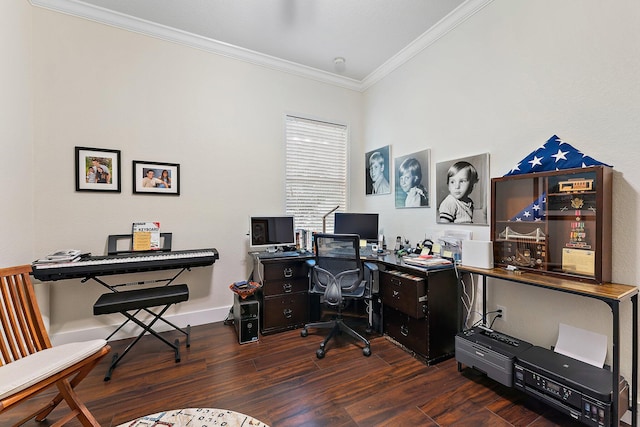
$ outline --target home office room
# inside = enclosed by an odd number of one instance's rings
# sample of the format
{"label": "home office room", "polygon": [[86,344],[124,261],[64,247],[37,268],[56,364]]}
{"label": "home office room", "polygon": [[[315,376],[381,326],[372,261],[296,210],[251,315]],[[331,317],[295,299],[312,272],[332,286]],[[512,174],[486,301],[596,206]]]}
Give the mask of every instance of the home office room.
{"label": "home office room", "polygon": [[[0,255],[3,277],[26,266],[18,282],[3,279],[3,304],[19,304],[4,291],[11,284],[31,279],[46,334],[42,347],[91,342],[90,356],[73,360],[87,377],[69,385],[47,376],[19,384],[25,370],[15,369],[15,358],[44,367],[38,354],[16,356],[2,346],[0,425],[15,425],[62,393],[63,401],[41,422],[30,419],[23,425],[50,425],[66,416],[70,405],[81,415],[68,425],[145,425],[164,422],[177,426],[200,417],[275,426],[314,425],[637,425],[637,322],[639,171],[639,134],[640,5],[633,1],[564,0],[560,1],[455,0],[431,2],[402,1],[392,13],[381,3],[276,1],[267,5],[212,3],[201,28],[181,28],[195,2],[154,4],[144,1],[9,0],[0,5],[2,177],[4,184]],[[311,238],[281,242],[304,269],[296,279],[307,308],[301,319],[262,327],[277,295],[269,295],[269,266],[280,262],[266,245],[251,245],[251,218],[294,217],[294,229],[333,235],[335,213],[376,214],[379,237],[357,250],[380,249],[359,262],[372,295],[345,308],[345,315],[371,346],[343,332],[317,351],[328,330],[304,326],[334,316],[326,297],[312,297],[311,262],[322,255]],[[563,331],[585,334],[598,342],[606,392],[593,396],[593,388],[545,371],[543,385],[527,383],[534,365],[507,350],[508,379],[502,379],[458,354],[457,332],[472,330],[491,338],[480,326],[554,355]],[[136,222],[157,222],[171,249],[159,253],[189,256],[190,262],[100,275],[102,269],[66,276],[62,273],[28,274],[35,261],[61,250],[78,250],[88,261],[109,255],[109,236],[130,235]],[[341,131],[344,153],[329,155],[331,168],[344,163],[340,204],[321,186],[334,171],[322,163],[306,166],[304,182],[318,194],[305,216],[293,212],[290,176],[291,128],[299,122]],[[550,217],[541,220],[548,248],[539,263],[515,265],[496,243],[507,222],[554,185],[565,188],[563,197],[545,199],[546,210],[569,211],[576,221],[558,221],[570,228],[554,235]],[[386,279],[406,281],[409,274],[431,291],[422,323],[428,330],[424,338],[403,340],[401,323],[388,323],[397,313],[379,289]],[[471,220],[448,223],[449,168],[466,161],[475,167],[457,170],[473,181]],[[237,308],[243,297],[229,288],[244,282],[261,285],[248,299],[258,301],[261,325],[249,343],[239,339]],[[491,244],[492,268],[465,266],[464,243],[460,260],[445,250],[446,236]],[[177,293],[142,294],[143,326],[153,322],[161,339],[149,332],[127,349],[143,328],[132,320],[111,336],[125,318],[128,291],[180,287]],[[384,257],[420,252],[425,245],[457,263],[438,271],[406,265],[391,267]],[[587,159],[567,172],[547,163],[531,194],[520,194],[518,184],[535,172],[542,147],[558,147],[544,155],[556,162],[577,153]],[[362,68],[369,56],[331,44],[336,37],[312,34],[320,30],[369,41],[360,48],[382,52]],[[348,16],[385,26],[385,11],[397,45],[378,39],[374,28],[341,20]],[[594,249],[593,258],[578,257],[583,269],[569,272],[566,249]],[[287,58],[283,52],[301,41],[312,42],[300,57]],[[556,397],[555,386],[582,396],[579,403]],[[508,223],[522,241],[532,227]],[[89,181],[90,171],[109,173],[105,183]],[[143,183],[150,170],[158,187],[148,190]],[[114,355],[125,353],[105,380]],[[590,214],[596,225],[579,228]],[[387,182],[375,181],[374,165]],[[322,158],[322,149],[307,153]],[[205,32],[207,24],[220,32]]]}

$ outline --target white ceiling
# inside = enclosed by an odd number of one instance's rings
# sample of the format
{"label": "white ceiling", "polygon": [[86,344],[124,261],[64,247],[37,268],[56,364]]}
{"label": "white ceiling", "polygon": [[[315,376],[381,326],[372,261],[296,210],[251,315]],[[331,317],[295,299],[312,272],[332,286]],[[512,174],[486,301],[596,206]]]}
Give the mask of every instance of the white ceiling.
{"label": "white ceiling", "polygon": [[[362,88],[363,83],[381,73],[385,74],[385,68],[397,66],[467,18],[491,0],[85,0],[31,0],[32,4],[175,41],[182,42],[266,65],[337,82],[355,88]],[[335,65],[335,57],[345,58],[344,64]]]}

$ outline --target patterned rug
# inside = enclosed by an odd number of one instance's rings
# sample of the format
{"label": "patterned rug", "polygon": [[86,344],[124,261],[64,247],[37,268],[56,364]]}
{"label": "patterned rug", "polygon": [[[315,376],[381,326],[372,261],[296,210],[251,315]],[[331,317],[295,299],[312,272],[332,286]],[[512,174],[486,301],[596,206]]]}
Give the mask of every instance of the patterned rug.
{"label": "patterned rug", "polygon": [[188,408],[158,413],[144,416],[134,420],[121,424],[116,427],[211,427],[216,426],[239,427],[270,427],[260,421],[248,416],[234,411],[208,408]]}

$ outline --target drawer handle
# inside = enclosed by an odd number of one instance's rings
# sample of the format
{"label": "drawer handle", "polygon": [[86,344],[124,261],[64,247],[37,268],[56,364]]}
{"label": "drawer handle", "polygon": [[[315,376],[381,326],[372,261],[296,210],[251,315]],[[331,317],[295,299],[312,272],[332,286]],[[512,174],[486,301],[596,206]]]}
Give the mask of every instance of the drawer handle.
{"label": "drawer handle", "polygon": [[400,329],[400,333],[404,336],[407,337],[409,333],[408,327],[406,325],[402,325]]}
{"label": "drawer handle", "polygon": [[284,313],[285,318],[290,319],[292,316],[292,310],[288,308],[283,310],[283,315]]}
{"label": "drawer handle", "polygon": [[292,291],[292,285],[289,283],[285,283],[283,286],[283,292],[287,293],[291,293]]}
{"label": "drawer handle", "polygon": [[283,273],[285,278],[289,278],[293,276],[293,269],[290,267],[286,267],[288,268],[284,268]]}

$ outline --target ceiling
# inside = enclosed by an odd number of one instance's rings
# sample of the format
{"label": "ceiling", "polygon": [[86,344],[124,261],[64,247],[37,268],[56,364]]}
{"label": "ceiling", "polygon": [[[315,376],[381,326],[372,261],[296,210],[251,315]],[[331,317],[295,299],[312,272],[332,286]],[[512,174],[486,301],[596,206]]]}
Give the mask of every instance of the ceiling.
{"label": "ceiling", "polygon": [[[82,0],[31,0],[32,4],[199,47],[269,66],[312,76],[360,89],[365,81],[375,78],[376,74],[386,74],[385,69],[399,65],[475,12],[490,0]],[[344,58],[342,62],[334,58]]]}

